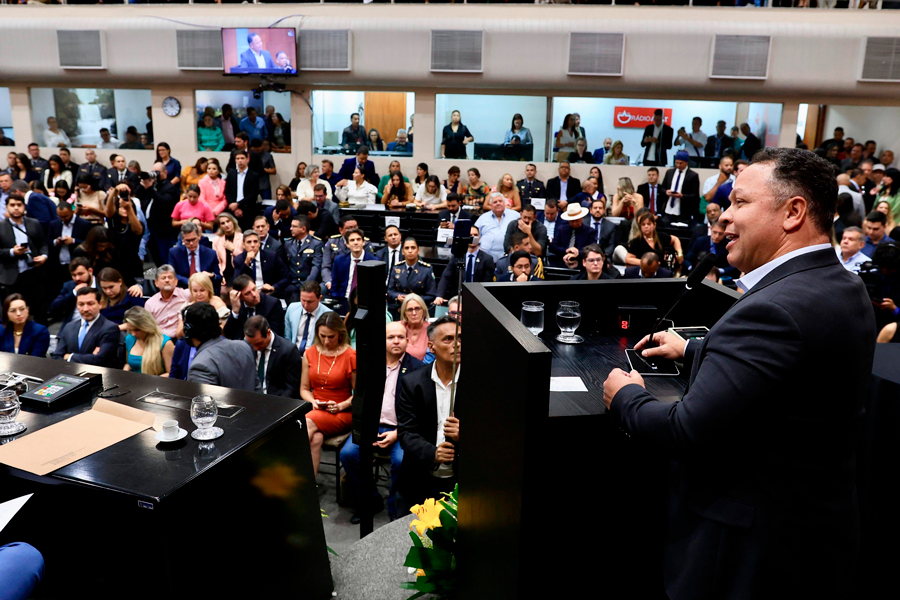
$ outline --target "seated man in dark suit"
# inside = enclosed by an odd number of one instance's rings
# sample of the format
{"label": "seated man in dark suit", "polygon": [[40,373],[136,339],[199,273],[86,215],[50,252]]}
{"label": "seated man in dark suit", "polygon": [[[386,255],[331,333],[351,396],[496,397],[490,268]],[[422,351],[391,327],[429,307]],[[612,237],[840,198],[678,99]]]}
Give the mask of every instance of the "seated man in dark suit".
{"label": "seated man in dark suit", "polygon": [[567,207],[568,201],[581,192],[581,180],[569,176],[570,172],[570,165],[568,161],[561,161],[558,168],[559,176],[548,179],[546,190],[546,194],[548,198],[553,198],[558,200],[560,209],[563,210]]}
{"label": "seated man in dark suit", "polygon": [[287,240],[291,239],[291,220],[299,214],[293,207],[289,200],[277,200],[274,206],[270,206],[265,209],[264,215],[270,226],[270,235],[272,234],[283,242]]}
{"label": "seated man in dark suit", "polygon": [[616,278],[612,273],[617,273],[616,269],[607,270],[606,256],[599,244],[590,244],[583,249],[584,257],[582,261],[583,269],[577,274],[571,277],[572,280],[582,280],[593,281]]}
{"label": "seated man in dark suit", "polygon": [[77,291],[76,306],[81,318],[65,325],[60,332],[57,346],[51,357],[55,359],[107,367],[116,367],[120,334],[118,326],[100,315],[101,292],[97,289],[84,287]]}
{"label": "seated man in dark suit", "polygon": [[661,187],[665,195],[660,199],[666,203],[660,208],[663,226],[673,222],[687,222],[702,217],[699,213],[700,185],[699,176],[689,168],[689,154],[685,151],[678,151],[675,156],[675,168],[667,170]]}
{"label": "seated man in dark suit", "polygon": [[[560,216],[561,221],[556,225],[553,240],[550,244],[550,252],[552,260],[560,260],[554,266],[566,266],[576,269],[581,255],[581,251],[587,244],[596,243],[596,232],[584,223],[584,218],[589,215],[589,210],[576,203],[571,203],[566,209],[565,213]],[[561,256],[561,260],[555,258]]]}
{"label": "seated man in dark suit", "polygon": [[459,419],[450,412],[449,394],[451,386],[456,388],[460,371],[453,380],[453,365],[460,355],[456,350],[461,344],[456,332],[458,321],[446,314],[431,323],[427,328],[429,350],[436,356],[433,365],[420,368],[399,381],[400,392],[396,402],[399,441],[404,453],[398,479],[398,486],[404,505],[414,505],[453,489],[456,482],[455,449],[459,442]]}
{"label": "seated man in dark suit", "polygon": [[257,215],[254,220],[253,229],[257,234],[260,242],[261,249],[268,250],[278,254],[282,245],[282,241],[275,235],[270,235],[270,226],[267,218],[263,215]]}
{"label": "seated man in dark suit", "polygon": [[61,199],[56,211],[58,218],[50,223],[48,242],[49,255],[48,262],[56,270],[56,278],[59,283],[63,283],[69,279],[69,265],[72,261],[75,248],[83,242],[92,225],[89,221],[74,214],[74,206]]}
{"label": "seated man in dark suit", "polygon": [[63,286],[56,298],[51,302],[49,314],[52,319],[59,320],[64,324],[76,319],[78,315],[76,308],[77,291],[85,287],[100,289],[100,285],[94,276],[89,260],[85,257],[81,256],[72,259],[68,267],[70,278]]}
{"label": "seated man in dark suit", "polygon": [[262,388],[261,393],[300,399],[299,388],[302,357],[297,347],[273,331],[265,317],[257,315],[248,319],[244,325],[243,330],[246,342],[253,348],[257,366],[257,372]]}
{"label": "seated man in dark suit", "polygon": [[242,230],[250,229],[258,212],[258,202],[260,186],[259,175],[249,168],[249,153],[245,150],[240,150],[235,152],[234,156],[236,168],[227,170],[225,194],[229,209],[239,221]]}
{"label": "seated man in dark suit", "polygon": [[[323,240],[327,239],[338,232],[338,226],[330,212],[312,201],[300,201],[297,207],[296,214],[306,214],[309,219],[311,234]],[[325,190],[321,189],[314,192],[317,196],[325,194]]]}
{"label": "seated man in dark suit", "polygon": [[402,240],[402,236],[399,229],[396,225],[389,225],[385,227],[384,236],[385,246],[375,253],[377,260],[385,262],[386,272],[386,278],[390,273],[394,266],[399,264],[404,261],[401,245]]}
{"label": "seated man in dark suit", "polygon": [[179,286],[188,288],[190,276],[197,272],[205,272],[213,282],[214,290],[218,295],[222,279],[219,269],[218,255],[215,250],[205,247],[200,244],[201,235],[199,227],[193,222],[188,222],[181,225],[182,243],[173,247],[169,252],[169,263],[174,267]]}
{"label": "seated man in dark suit", "polygon": [[368,160],[368,156],[369,152],[366,146],[362,145],[356,150],[356,157],[345,159],[338,173],[340,179],[336,187],[344,186],[349,181],[353,179],[353,172],[357,167],[363,173],[365,180],[377,187],[379,184],[379,177],[376,172],[374,164]]}
{"label": "seated man in dark suit", "polygon": [[358,228],[347,228],[344,233],[344,238],[348,248],[348,253],[338,255],[335,259],[332,274],[331,296],[339,301],[337,312],[342,315],[346,314],[349,309],[349,299],[351,294],[356,287],[358,277],[356,268],[360,262],[366,260],[378,260],[374,254],[364,251],[365,242],[363,234]]}
{"label": "seated man in dark suit", "polygon": [[475,217],[469,212],[462,207],[459,194],[455,193],[449,193],[446,198],[447,208],[441,210],[438,214],[438,218],[441,228],[454,228],[455,222],[460,219],[468,219],[474,221]]}
{"label": "seated man in dark suit", "polygon": [[718,120],[716,127],[716,134],[708,137],[705,149],[705,157],[723,158],[726,154],[734,156],[734,139],[725,134],[726,128],[726,123],[722,120]]}
{"label": "seated man in dark suit", "polygon": [[686,254],[684,263],[688,269],[692,269],[694,265],[698,264],[701,254],[711,253],[717,255],[716,269],[720,275],[735,278],[741,273],[727,262],[728,252],[726,248],[727,242],[725,238],[725,225],[717,221],[710,228],[711,236],[699,236]]}
{"label": "seated man in dark suit", "polygon": [[519,230],[512,235],[510,252],[497,260],[495,268],[495,281],[507,281],[506,276],[513,271],[513,267],[512,256],[517,252],[521,251],[527,253],[530,257],[530,275],[538,279],[543,279],[544,275],[543,270],[543,264],[540,259],[532,253],[533,248],[530,238]]}
{"label": "seated man in dark suit", "polygon": [[531,251],[535,256],[542,257],[547,257],[547,249],[549,242],[546,227],[536,217],[536,210],[531,204],[525,204],[522,208],[520,218],[509,223],[504,241],[504,248],[507,252],[511,252],[512,244],[512,237],[515,232],[519,231],[525,234],[531,243]]}
{"label": "seated man in dark suit", "polygon": [[[463,282],[493,282],[495,275],[495,266],[493,256],[479,249],[479,229],[473,225],[471,231],[473,243],[469,244],[466,255],[462,260],[465,269],[463,278]],[[446,301],[460,293],[458,288],[459,282],[457,268],[459,262],[456,257],[452,257],[443,272],[437,288],[434,304],[438,306],[443,305]]]}
{"label": "seated man in dark suit", "polygon": [[260,248],[259,238],[256,232],[252,230],[248,230],[243,233],[243,241],[244,251],[234,257],[234,266],[235,276],[246,275],[251,277],[260,291],[266,294],[272,294],[278,298],[282,298],[290,281],[288,269],[278,254]]}
{"label": "seated man in dark suit", "polygon": [[232,311],[223,329],[223,334],[227,339],[238,340],[243,339],[243,328],[248,318],[257,314],[266,317],[270,327],[276,331],[284,331],[285,313],[280,300],[271,296],[261,294],[253,280],[247,275],[240,275],[234,279],[229,297],[231,303]]}
{"label": "seated man in dark suit", "polygon": [[639,266],[626,267],[624,275],[624,279],[659,278],[670,278],[673,276],[671,271],[660,266],[660,260],[656,253],[652,252],[647,252],[641,258],[641,262]]}

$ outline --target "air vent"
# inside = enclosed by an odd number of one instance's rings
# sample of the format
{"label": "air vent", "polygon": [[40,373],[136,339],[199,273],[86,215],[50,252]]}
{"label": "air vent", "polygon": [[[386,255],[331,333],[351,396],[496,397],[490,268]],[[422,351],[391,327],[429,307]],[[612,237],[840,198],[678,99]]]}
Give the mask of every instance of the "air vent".
{"label": "air vent", "polygon": [[431,72],[462,72],[479,73],[483,72],[482,63],[483,31],[459,30],[431,30]]}
{"label": "air vent", "polygon": [[625,35],[621,33],[578,33],[572,32],[569,37],[569,54],[568,75],[623,76],[624,51]]}
{"label": "air vent", "polygon": [[713,55],[711,63],[710,78],[755,79],[766,79],[768,74],[768,61],[771,38],[767,36],[750,36],[716,35],[714,39]]}
{"label": "air vent", "polygon": [[93,30],[57,30],[57,36],[60,67],[64,69],[106,69],[105,39],[101,31]]}
{"label": "air vent", "polygon": [[349,30],[300,30],[299,35],[299,60],[300,70],[318,71],[351,71],[351,36]]}
{"label": "air vent", "polygon": [[900,81],[900,38],[878,37],[867,37],[860,81]]}
{"label": "air vent", "polygon": [[178,68],[184,70],[223,70],[222,36],[221,31],[217,29],[212,30],[176,30],[177,54],[177,60]]}

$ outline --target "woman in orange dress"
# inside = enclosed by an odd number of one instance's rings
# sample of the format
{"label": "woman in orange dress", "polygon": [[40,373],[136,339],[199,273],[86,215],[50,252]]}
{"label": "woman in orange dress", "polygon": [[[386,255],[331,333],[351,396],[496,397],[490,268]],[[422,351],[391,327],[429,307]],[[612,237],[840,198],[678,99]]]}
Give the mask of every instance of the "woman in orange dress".
{"label": "woman in orange dress", "polygon": [[352,404],[356,378],[356,352],[350,347],[348,333],[341,317],[336,312],[328,312],[319,317],[315,325],[314,345],[307,349],[303,358],[300,391],[301,398],[314,404],[314,409],[308,413],[306,419],[314,471],[317,475],[324,438],[349,432],[352,425]]}

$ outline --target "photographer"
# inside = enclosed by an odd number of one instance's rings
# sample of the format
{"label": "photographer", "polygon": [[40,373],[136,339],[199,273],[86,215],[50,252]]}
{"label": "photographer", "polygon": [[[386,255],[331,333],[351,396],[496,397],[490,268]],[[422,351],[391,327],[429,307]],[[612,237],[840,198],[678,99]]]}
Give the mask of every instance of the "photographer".
{"label": "photographer", "polygon": [[900,313],[900,246],[890,243],[885,243],[878,246],[875,251],[871,263],[866,263],[860,266],[859,274],[863,279],[875,310],[876,322],[879,331],[889,323],[896,322]]}
{"label": "photographer", "polygon": [[140,173],[140,184],[135,193],[145,211],[147,223],[150,233],[149,250],[154,263],[160,265],[168,263],[168,250],[174,245],[176,236],[172,225],[171,214],[180,196],[180,188],[168,181],[167,171],[161,163],[154,163],[151,173]]}
{"label": "photographer", "polygon": [[142,277],[143,265],[139,255],[141,239],[147,226],[147,222],[140,208],[136,207],[130,188],[127,184],[122,183],[110,189],[110,195],[107,201],[106,214],[107,225],[114,247],[118,249],[118,253],[115,267],[121,274],[125,283],[129,286],[134,285],[137,279]]}

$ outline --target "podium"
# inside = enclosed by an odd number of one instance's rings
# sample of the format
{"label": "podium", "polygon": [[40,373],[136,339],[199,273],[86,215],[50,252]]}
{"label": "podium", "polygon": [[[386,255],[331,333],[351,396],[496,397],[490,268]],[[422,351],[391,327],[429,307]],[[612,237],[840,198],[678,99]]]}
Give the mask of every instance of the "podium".
{"label": "podium", "polygon": [[[684,279],[464,284],[463,295],[464,367],[460,382],[458,412],[462,433],[459,455],[459,509],[458,560],[460,598],[529,598],[535,589],[554,590],[567,597],[665,598],[662,583],[667,461],[651,448],[629,437],[607,418],[601,386],[612,368],[629,369],[624,350],[633,346],[671,306],[686,284]],[[677,326],[713,326],[740,296],[735,291],[704,280],[669,316]],[[577,333],[586,339],[581,345],[557,343],[556,308],[562,300],[579,301],[583,319]],[[686,372],[675,378],[645,378],[648,390],[664,402],[679,401],[688,382]],[[544,331],[535,337],[518,321],[522,301],[539,301],[545,304]],[[550,377],[580,376],[589,392],[550,392]]]}

